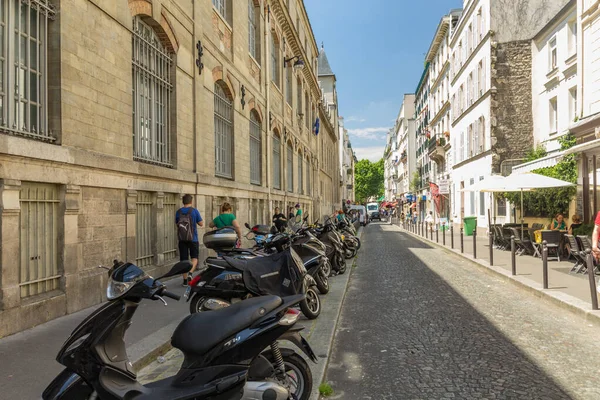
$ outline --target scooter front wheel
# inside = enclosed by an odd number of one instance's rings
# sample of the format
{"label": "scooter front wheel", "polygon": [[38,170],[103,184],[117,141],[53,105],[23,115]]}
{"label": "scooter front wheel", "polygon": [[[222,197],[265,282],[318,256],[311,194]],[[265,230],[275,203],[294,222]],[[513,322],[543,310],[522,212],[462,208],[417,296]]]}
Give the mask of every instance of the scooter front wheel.
{"label": "scooter front wheel", "polygon": [[327,294],[330,290],[328,282],[328,276],[326,275],[321,271],[319,271],[314,277],[316,284],[317,288],[321,294]]}
{"label": "scooter front wheel", "polygon": [[299,304],[302,312],[309,319],[316,319],[319,315],[321,311],[321,305],[319,296],[317,292],[317,286],[311,286],[305,291],[306,298]]}

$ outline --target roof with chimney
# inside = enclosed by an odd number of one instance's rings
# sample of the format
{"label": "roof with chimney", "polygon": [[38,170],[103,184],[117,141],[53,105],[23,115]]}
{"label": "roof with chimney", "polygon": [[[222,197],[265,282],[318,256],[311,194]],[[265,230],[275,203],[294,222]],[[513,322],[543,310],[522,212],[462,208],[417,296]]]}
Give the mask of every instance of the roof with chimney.
{"label": "roof with chimney", "polygon": [[335,76],[335,75],[332,70],[325,52],[323,43],[319,53],[318,60],[318,75],[319,77],[324,76]]}

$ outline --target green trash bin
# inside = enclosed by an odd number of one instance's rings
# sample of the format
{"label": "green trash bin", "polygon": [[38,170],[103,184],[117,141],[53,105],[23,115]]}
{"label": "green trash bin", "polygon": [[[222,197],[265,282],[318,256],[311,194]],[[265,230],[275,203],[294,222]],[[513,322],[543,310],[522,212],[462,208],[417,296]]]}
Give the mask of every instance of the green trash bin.
{"label": "green trash bin", "polygon": [[464,234],[467,236],[473,236],[473,233],[477,225],[477,217],[475,216],[470,216],[468,217],[464,217],[463,220],[464,230]]}

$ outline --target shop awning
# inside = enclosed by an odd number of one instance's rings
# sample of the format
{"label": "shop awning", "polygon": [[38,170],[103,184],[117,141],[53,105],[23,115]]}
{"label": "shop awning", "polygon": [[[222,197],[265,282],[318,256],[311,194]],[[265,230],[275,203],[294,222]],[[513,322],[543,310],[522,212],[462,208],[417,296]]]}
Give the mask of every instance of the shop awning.
{"label": "shop awning", "polygon": [[592,151],[600,152],[600,139],[595,139],[588,142],[574,146],[568,149],[563,152],[563,155],[567,155],[572,154],[583,152]]}
{"label": "shop awning", "polygon": [[380,197],[377,201],[380,202],[385,200],[385,196],[384,195]]}
{"label": "shop awning", "polygon": [[552,167],[558,164],[558,163],[563,156],[565,152],[557,152],[539,159],[524,163],[513,167],[512,170],[513,173],[521,173],[530,172],[541,168],[545,168]]}

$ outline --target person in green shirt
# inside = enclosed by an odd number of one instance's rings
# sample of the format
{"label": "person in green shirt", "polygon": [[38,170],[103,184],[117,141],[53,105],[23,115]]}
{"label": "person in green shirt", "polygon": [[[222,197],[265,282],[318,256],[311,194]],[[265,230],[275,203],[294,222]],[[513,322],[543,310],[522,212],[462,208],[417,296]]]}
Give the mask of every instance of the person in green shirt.
{"label": "person in green shirt", "polygon": [[553,230],[565,230],[567,229],[566,224],[564,220],[564,216],[561,214],[557,214],[556,218],[552,221],[550,229]]}
{"label": "person in green shirt", "polygon": [[219,229],[225,227],[233,227],[237,234],[238,238],[238,242],[236,246],[238,248],[241,244],[242,235],[241,232],[241,228],[235,216],[232,212],[232,206],[226,201],[221,207],[221,214],[216,217],[210,222],[209,227]]}
{"label": "person in green shirt", "polygon": [[298,202],[295,206],[296,210],[296,214],[295,218],[297,223],[301,222],[302,218],[302,210],[299,203]]}

